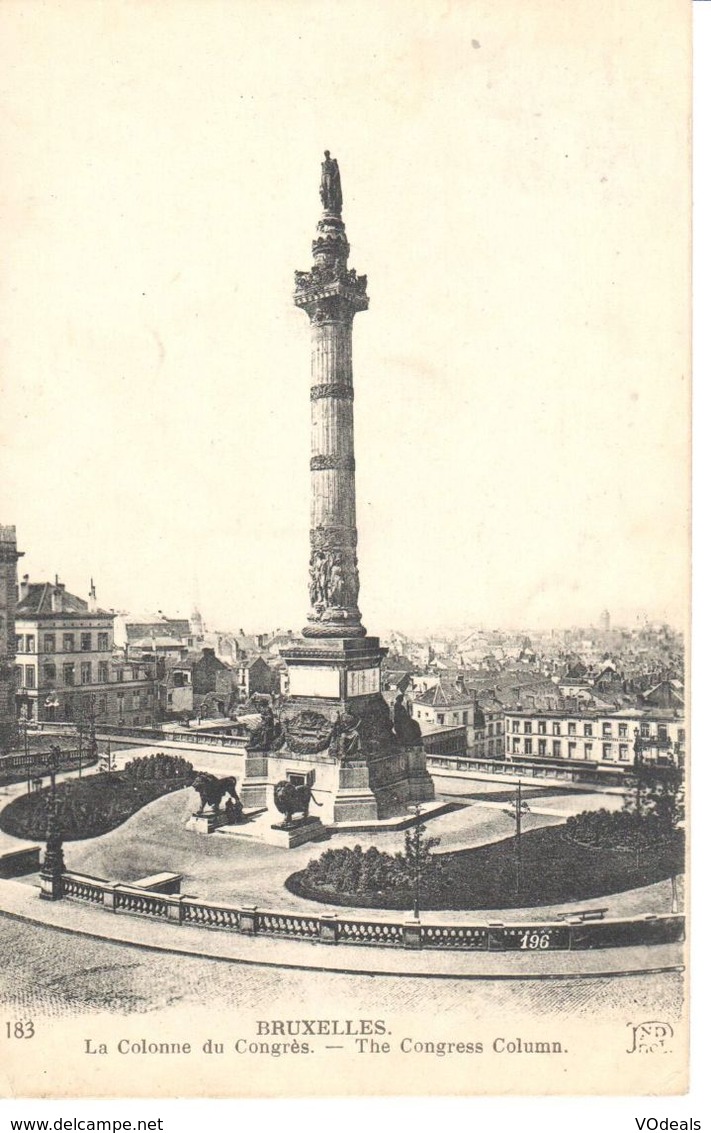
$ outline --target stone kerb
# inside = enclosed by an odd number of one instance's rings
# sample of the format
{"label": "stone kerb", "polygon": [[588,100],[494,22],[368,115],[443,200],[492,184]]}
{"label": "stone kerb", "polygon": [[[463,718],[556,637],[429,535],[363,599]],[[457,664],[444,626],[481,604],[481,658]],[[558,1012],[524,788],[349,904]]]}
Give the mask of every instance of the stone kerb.
{"label": "stone kerb", "polygon": [[161,894],[118,883],[66,873],[62,877],[64,897],[101,904],[109,911],[157,918],[180,924],[189,924],[209,928],[223,928],[245,934],[307,939],[326,944],[372,944],[419,949],[502,952],[507,951],[529,952],[570,951],[678,943],[685,939],[685,919],[683,914],[656,915],[648,914],[632,918],[563,923],[539,923],[471,925],[422,923],[418,920],[389,921],[341,916],[331,912],[319,914],[301,913],[295,910],[264,910],[254,906],[241,908],[202,900],[193,897]]}

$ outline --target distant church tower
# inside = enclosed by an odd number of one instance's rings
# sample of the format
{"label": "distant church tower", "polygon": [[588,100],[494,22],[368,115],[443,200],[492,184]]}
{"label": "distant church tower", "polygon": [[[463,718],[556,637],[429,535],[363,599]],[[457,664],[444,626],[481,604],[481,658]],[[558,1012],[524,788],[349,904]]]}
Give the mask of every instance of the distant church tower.
{"label": "distant church tower", "polygon": [[204,624],[202,616],[196,605],[192,611],[189,622],[190,626],[190,634],[193,639],[195,645],[204,640]]}
{"label": "distant church tower", "polygon": [[600,619],[600,628],[603,634],[608,634],[610,631],[610,613],[606,608],[602,613]]}
{"label": "distant church tower", "polygon": [[17,734],[15,699],[16,690],[15,679],[15,611],[17,599],[17,562],[22,553],[17,551],[16,530],[14,526],[0,526],[0,752],[5,752],[15,745]]}

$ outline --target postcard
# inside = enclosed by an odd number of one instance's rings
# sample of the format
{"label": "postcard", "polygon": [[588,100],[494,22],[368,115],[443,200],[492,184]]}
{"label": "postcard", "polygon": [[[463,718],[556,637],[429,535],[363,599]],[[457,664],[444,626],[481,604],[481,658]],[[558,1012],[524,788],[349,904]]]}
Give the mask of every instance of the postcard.
{"label": "postcard", "polygon": [[679,0],[615,0],[295,1],[17,0],[0,6],[1,245],[0,796],[0,1095],[9,1098],[217,1098],[412,1095],[679,1095],[688,1082],[687,868],[690,348],[690,5]]}

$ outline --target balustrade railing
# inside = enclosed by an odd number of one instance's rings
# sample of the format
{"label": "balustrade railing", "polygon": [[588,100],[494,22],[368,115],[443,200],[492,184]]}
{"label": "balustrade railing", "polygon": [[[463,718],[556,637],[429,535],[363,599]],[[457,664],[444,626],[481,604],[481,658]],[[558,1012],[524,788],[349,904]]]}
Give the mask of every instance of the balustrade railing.
{"label": "balustrade railing", "polygon": [[348,943],[361,944],[394,945],[402,945],[404,941],[404,925],[394,923],[348,920],[338,918],[336,939]]}
{"label": "balustrade railing", "polygon": [[200,925],[207,927],[222,928],[240,931],[240,915],[239,910],[228,906],[213,905],[190,898],[185,898],[181,904],[182,922]]}
{"label": "balustrade railing", "polygon": [[255,931],[300,938],[318,938],[320,934],[320,918],[316,916],[302,916],[296,914],[257,911]]}
{"label": "balustrade railing", "polygon": [[153,894],[148,891],[120,887],[114,887],[114,909],[118,911],[123,909],[128,912],[165,918],[169,917],[169,908],[174,902],[170,897]]}
{"label": "balustrade railing", "polygon": [[99,904],[104,904],[105,883],[97,879],[86,878],[79,875],[64,874],[64,896]]}
{"label": "balustrade railing", "polygon": [[684,914],[655,915],[651,914],[625,919],[589,920],[572,913],[566,922],[480,925],[424,923],[418,920],[386,921],[341,916],[333,913],[301,914],[295,911],[262,910],[255,907],[240,908],[184,896],[167,895],[67,872],[62,875],[64,897],[102,905],[113,912],[145,916],[201,927],[239,932],[243,934],[273,936],[335,944],[339,943],[456,951],[511,951],[542,952],[676,943],[684,940]]}

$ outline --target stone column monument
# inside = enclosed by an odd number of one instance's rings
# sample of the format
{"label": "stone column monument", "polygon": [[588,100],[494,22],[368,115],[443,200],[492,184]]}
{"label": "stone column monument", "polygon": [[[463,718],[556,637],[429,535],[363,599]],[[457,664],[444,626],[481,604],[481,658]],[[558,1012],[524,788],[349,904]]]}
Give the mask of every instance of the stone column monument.
{"label": "stone column monument", "polygon": [[367,278],[348,268],[349,246],[341,214],[342,198],[338,165],[327,151],[322,165],[321,196],[323,211],[312,246],[315,263],[309,272],[296,272],[295,304],[308,313],[311,326],[311,510],[309,592],[311,607],[304,636],[308,638],[358,638],[366,636],[358,606],[359,583],[356,548],[357,544],[353,418],[352,326],[355,313],[368,309]]}
{"label": "stone column monument", "polygon": [[270,739],[251,746],[241,794],[247,806],[260,806],[277,779],[312,783],[313,800],[324,822],[369,821],[404,812],[408,803],[431,800],[434,793],[416,723],[394,720],[381,693],[381,664],[386,651],[362,625],[359,603],[353,416],[352,322],[356,313],[368,309],[367,279],[348,266],[349,247],[342,215],[342,192],[338,162],[326,151],[322,167],[320,191],[322,210],[312,245],[313,265],[309,271],[296,273],[294,303],[308,314],[311,330],[311,501],[309,591],[310,607],[302,641],[282,651],[288,670],[288,694],[275,722],[267,721],[260,733]]}

